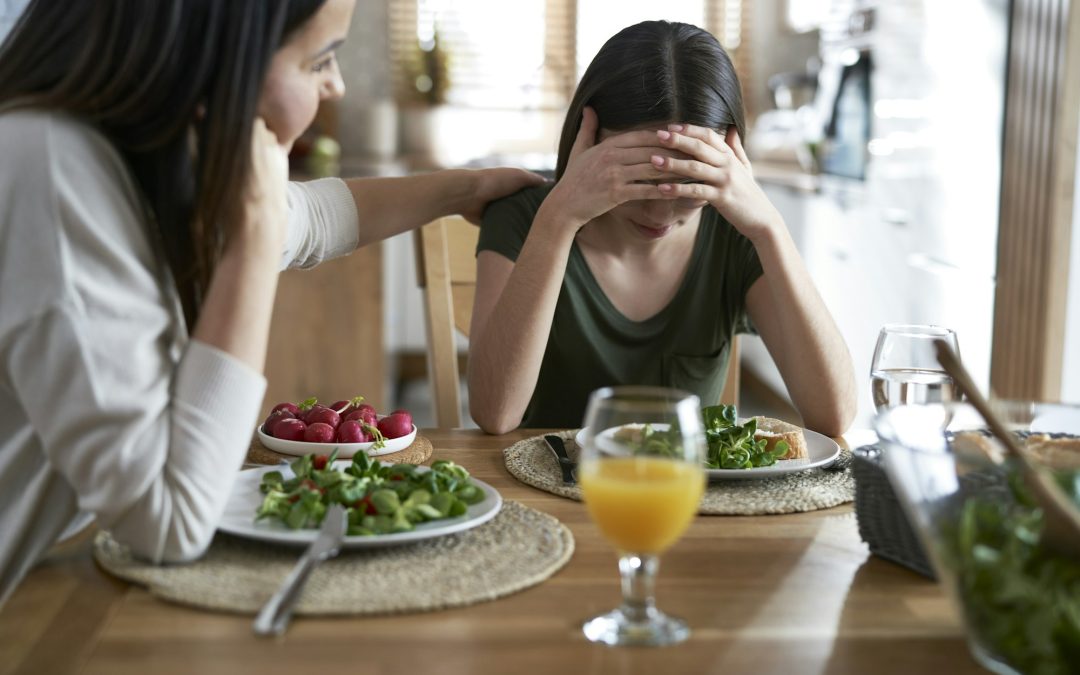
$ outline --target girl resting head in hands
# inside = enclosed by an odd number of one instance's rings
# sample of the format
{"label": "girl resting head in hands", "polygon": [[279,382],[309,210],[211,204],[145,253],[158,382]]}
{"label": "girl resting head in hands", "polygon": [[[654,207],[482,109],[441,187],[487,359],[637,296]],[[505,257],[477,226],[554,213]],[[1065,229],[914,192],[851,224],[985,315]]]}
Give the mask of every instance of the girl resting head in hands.
{"label": "girl resting head in hands", "polygon": [[561,137],[555,183],[530,188],[493,204],[485,214],[478,250],[477,288],[470,337],[469,381],[471,413],[482,429],[499,434],[517,426],[570,428],[580,425],[589,393],[599,387],[621,384],[670,386],[697,393],[705,406],[718,402],[727,371],[732,339],[740,331],[760,333],[778,366],[806,426],[831,435],[843,433],[855,413],[854,377],[847,349],[809,277],[781,217],[755,182],[743,147],[744,115],[738,80],[728,55],[710,33],[689,24],[649,21],[626,28],[607,41],[584,74],[571,103]]}

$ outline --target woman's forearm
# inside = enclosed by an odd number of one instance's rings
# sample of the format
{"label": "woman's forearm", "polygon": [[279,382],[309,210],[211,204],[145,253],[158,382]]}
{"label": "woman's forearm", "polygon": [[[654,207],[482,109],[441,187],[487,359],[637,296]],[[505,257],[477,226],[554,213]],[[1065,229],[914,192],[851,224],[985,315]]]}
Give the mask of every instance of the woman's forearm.
{"label": "woman's forearm", "polygon": [[274,300],[279,276],[280,247],[275,239],[269,240],[261,238],[257,233],[250,233],[243,242],[237,241],[228,247],[216,268],[193,333],[194,338],[230,354],[260,373],[264,368]]}
{"label": "woman's forearm", "polygon": [[460,212],[469,195],[474,176],[473,172],[466,170],[448,170],[402,177],[354,178],[345,181],[354,197],[361,226],[359,245],[363,246],[415,228],[437,218]]}
{"label": "woman's forearm", "polygon": [[484,209],[489,202],[529,186],[544,183],[544,178],[525,170],[503,167],[487,169],[452,169],[404,177],[384,178],[355,178],[346,180],[355,202],[360,224],[359,243],[360,247],[410,230],[447,215],[460,214],[473,223],[479,224]]}
{"label": "woman's forearm", "polygon": [[783,377],[793,402],[803,417],[805,426],[834,437],[846,431],[857,409],[854,372],[849,351],[826,306],[818,293],[786,227],[777,227],[754,243],[765,273],[763,280],[752,287],[748,297],[754,322],[767,345]]}
{"label": "woman's forearm", "polygon": [[565,229],[547,228],[543,221],[545,216],[539,214],[495,305],[474,321],[470,344],[468,378],[471,414],[479,426],[489,433],[504,433],[518,426],[535,389],[565,271],[573,235]]}

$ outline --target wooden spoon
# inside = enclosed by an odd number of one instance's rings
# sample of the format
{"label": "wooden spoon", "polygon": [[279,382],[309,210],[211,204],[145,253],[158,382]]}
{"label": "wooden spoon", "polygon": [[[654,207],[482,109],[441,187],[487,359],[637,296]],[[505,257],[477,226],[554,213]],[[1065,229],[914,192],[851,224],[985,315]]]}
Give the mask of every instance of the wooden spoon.
{"label": "wooden spoon", "polygon": [[1080,513],[1050,475],[1040,469],[1017,444],[1014,436],[995,415],[988,402],[977,389],[971,377],[947,342],[939,339],[934,341],[938,360],[944,369],[953,379],[957,387],[984,419],[991,431],[1003,444],[1007,450],[1016,460],[1024,480],[1042,509],[1044,516],[1044,525],[1041,537],[1042,542],[1059,554],[1080,562]]}

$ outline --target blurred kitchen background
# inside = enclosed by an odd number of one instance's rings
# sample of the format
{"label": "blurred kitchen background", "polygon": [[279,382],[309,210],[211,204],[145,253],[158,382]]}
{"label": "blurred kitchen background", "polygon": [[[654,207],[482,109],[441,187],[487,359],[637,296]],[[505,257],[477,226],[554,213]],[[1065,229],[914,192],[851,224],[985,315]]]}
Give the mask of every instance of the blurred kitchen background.
{"label": "blurred kitchen background", "polygon": [[[369,0],[358,3],[351,36],[340,56],[349,94],[326,115],[321,130],[341,143],[341,175],[395,175],[447,166],[515,165],[543,172],[553,170],[558,133],[573,86],[604,40],[623,27],[642,20],[661,18],[698,24],[714,33],[733,56],[745,91],[750,123],[746,141],[757,179],[784,216],[811,273],[849,345],[860,381],[860,410],[855,426],[868,426],[873,410],[869,394],[870,362],[878,330],[884,323],[935,323],[957,330],[963,359],[984,388],[990,385],[1011,1],[1007,0],[669,0],[663,3],[639,0]],[[425,330],[410,234],[385,242],[377,259],[363,264],[380,268],[381,315],[363,304],[364,323],[381,322],[382,373],[336,364],[363,394],[414,410],[422,422],[433,423],[425,371]],[[784,385],[760,338],[743,339],[741,412],[791,415]],[[1070,293],[1069,332],[1080,340],[1078,293]],[[1080,400],[1080,377],[1062,377],[1062,398]],[[1065,365],[1080,376],[1080,357],[1065,348]],[[330,293],[337,282],[329,276],[324,283]]]}
{"label": "blurred kitchen background", "polygon": [[[858,427],[868,427],[873,409],[869,392],[870,362],[878,330],[884,323],[934,323],[957,330],[962,357],[984,390],[992,381],[1009,395],[1080,402],[1080,335],[1080,237],[1068,237],[1080,216],[1072,199],[1076,178],[1077,96],[1035,86],[1041,81],[1066,82],[1076,61],[1078,51],[1037,37],[1041,30],[1079,32],[1068,0],[490,0],[358,0],[350,37],[339,53],[348,92],[344,100],[323,108],[307,139],[293,153],[297,174],[400,175],[443,167],[512,165],[549,173],[554,167],[558,132],[577,79],[604,41],[621,28],[645,19],[684,21],[705,27],[720,39],[733,58],[743,84],[750,128],[746,144],[759,183],[780,210],[852,353],[860,388]],[[409,407],[420,426],[434,425],[425,361],[425,330],[412,235],[403,235],[313,272],[287,272],[278,302],[268,375],[268,403],[314,395],[336,399],[362,393],[381,407]],[[1019,295],[1030,275],[999,289],[999,252],[1016,248],[999,230],[1004,204],[1034,218],[1058,216],[1064,236],[1025,255],[1026,266],[1040,266],[1039,250],[1058,250],[1049,289]],[[1004,335],[1003,321],[1049,296],[1057,302],[1041,310],[1058,334],[1046,340],[999,338],[998,351],[1047,343],[1058,348],[1038,368],[1050,374],[1021,392],[1020,375],[992,371],[994,335]],[[743,338],[741,413],[792,416],[783,383],[760,339]],[[1045,107],[1058,127],[1023,130],[1062,170],[1034,176],[1016,206],[1002,195],[1041,165],[1018,165],[1003,179],[1008,109],[1021,125]],[[1045,213],[1029,198],[1041,180],[1060,182]],[[0,30],[11,15],[24,0],[0,0]]]}

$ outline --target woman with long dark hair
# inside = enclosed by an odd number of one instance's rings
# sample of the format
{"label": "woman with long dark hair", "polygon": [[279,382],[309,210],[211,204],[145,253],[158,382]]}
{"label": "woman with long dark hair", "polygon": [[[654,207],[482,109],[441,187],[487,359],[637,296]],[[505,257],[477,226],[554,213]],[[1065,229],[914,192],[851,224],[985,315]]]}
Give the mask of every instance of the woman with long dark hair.
{"label": "woman with long dark hair", "polygon": [[88,512],[136,552],[155,561],[185,560],[200,555],[210,540],[251,437],[266,385],[262,373],[278,272],[284,265],[306,267],[453,212],[478,221],[486,202],[542,180],[519,170],[447,171],[407,178],[287,183],[287,149],[312,121],[320,101],[343,95],[334,54],[349,25],[355,0],[34,0],[0,50],[0,530],[0,602],[80,512]]}
{"label": "woman with long dark hair", "polygon": [[468,381],[472,416],[484,430],[499,434],[517,426],[566,428],[580,425],[589,393],[602,386],[635,384],[677,387],[696,393],[707,406],[718,403],[725,379],[732,340],[736,332],[757,330],[767,346],[807,427],[832,435],[843,433],[855,413],[854,376],[848,351],[806,271],[782,219],[754,181],[741,139],[745,136],[742,96],[732,63],[718,41],[706,31],[688,24],[648,21],[623,29],[604,45],[586,71],[571,102],[560,141],[555,184],[530,188],[492,204],[485,214],[478,249],[477,287],[472,320]]}

